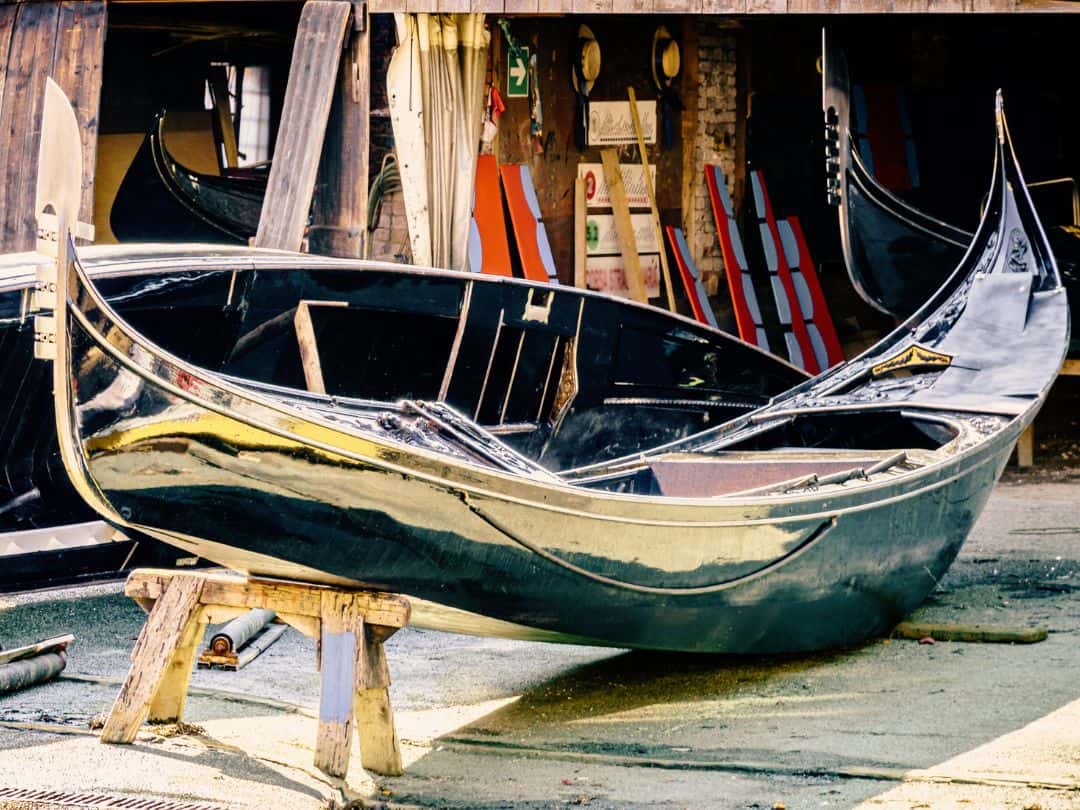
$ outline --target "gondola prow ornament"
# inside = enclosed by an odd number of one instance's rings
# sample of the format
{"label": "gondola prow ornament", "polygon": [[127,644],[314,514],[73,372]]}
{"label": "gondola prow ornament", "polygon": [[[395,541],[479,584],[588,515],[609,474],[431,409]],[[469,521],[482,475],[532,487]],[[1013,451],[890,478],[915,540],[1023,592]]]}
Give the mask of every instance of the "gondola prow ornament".
{"label": "gondola prow ornament", "polygon": [[[46,78],[39,149],[35,207],[38,252],[56,258],[57,264],[39,269],[31,304],[31,310],[53,310],[56,305],[57,269],[66,264],[69,229],[77,236],[93,241],[93,226],[78,221],[82,189],[83,166],[81,140],[77,119],[68,97],[52,78]],[[55,327],[53,315],[35,315],[35,358],[42,359],[55,359]]]}

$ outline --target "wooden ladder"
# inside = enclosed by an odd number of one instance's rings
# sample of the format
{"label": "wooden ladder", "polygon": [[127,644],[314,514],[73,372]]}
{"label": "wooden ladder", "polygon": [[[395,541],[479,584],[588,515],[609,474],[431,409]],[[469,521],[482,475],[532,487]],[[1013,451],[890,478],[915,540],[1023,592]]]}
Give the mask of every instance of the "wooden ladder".
{"label": "wooden ladder", "polygon": [[410,605],[405,597],[375,592],[343,589],[291,582],[253,579],[234,574],[141,569],[130,574],[124,591],[149,613],[133,649],[131,667],[107,719],[100,739],[104,743],[132,743],[143,721],[163,722],[180,721],[198,645],[207,625],[227,621],[255,607],[276,611],[277,618],[318,641],[321,691],[314,765],[332,777],[346,777],[354,724],[361,741],[361,762],[366,770],[385,775],[399,775],[402,771],[400,749],[388,695],[390,680],[383,642],[409,621]]}

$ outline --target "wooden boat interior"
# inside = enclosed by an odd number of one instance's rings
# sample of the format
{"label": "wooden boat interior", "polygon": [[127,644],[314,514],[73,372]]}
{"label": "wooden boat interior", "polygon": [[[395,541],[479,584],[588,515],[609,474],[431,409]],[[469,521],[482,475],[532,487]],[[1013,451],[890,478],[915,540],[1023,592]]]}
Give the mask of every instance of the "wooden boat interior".
{"label": "wooden boat interior", "polygon": [[341,413],[351,408],[360,414],[402,403],[395,418],[416,419],[416,408],[447,406],[458,430],[466,421],[539,469],[556,471],[633,454],[690,436],[752,410],[806,378],[800,372],[746,345],[683,318],[568,288],[513,283],[467,275],[394,269],[201,270],[95,278],[95,284],[132,328],[160,347],[177,347],[180,359],[231,378],[275,387],[284,398],[306,390],[321,395]]}

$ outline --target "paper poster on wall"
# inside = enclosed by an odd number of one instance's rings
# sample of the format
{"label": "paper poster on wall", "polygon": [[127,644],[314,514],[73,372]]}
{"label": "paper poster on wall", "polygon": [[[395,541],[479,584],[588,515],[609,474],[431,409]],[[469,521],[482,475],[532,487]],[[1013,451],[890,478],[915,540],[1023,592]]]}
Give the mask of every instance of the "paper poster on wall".
{"label": "paper poster on wall", "polygon": [[[614,214],[589,214],[586,219],[586,255],[607,255],[620,253],[620,249]],[[656,233],[650,214],[631,214],[631,223],[635,237],[636,246],[639,253],[658,253],[659,249],[656,238]]]}
{"label": "paper poster on wall", "polygon": [[[585,181],[586,204],[588,208],[611,207],[611,201],[605,178],[602,163],[583,163],[578,165],[578,176]],[[629,207],[634,208],[649,208],[649,201],[646,190],[643,167],[637,164],[620,164],[620,171]],[[655,188],[656,172],[656,165],[650,165],[650,173]]]}
{"label": "paper poster on wall", "polygon": [[[629,289],[627,285],[623,261],[621,256],[588,256],[586,260],[586,285],[590,289],[626,298],[630,297]],[[658,254],[641,254],[639,260],[645,283],[646,295],[651,298],[660,296],[660,263]]]}
{"label": "paper poster on wall", "polygon": [[[628,101],[590,101],[589,112],[588,143],[594,146],[637,144],[637,139]],[[655,101],[638,101],[637,106],[644,141],[647,145],[656,143],[657,121]]]}

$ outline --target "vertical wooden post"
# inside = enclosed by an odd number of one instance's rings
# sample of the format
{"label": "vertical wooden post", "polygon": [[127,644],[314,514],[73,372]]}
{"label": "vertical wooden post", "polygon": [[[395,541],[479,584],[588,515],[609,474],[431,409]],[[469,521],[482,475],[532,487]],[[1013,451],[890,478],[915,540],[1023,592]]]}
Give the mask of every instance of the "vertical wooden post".
{"label": "vertical wooden post", "polygon": [[384,775],[396,776],[403,772],[399,743],[389,698],[390,678],[383,643],[397,628],[366,625],[363,636],[364,660],[363,675],[354,698],[354,714],[361,743],[361,759],[363,767],[367,770]]}
{"label": "vertical wooden post", "polygon": [[307,0],[302,11],[294,46],[281,122],[273,154],[273,160],[255,242],[256,246],[297,251],[301,248],[312,201],[318,167],[350,12],[349,4],[333,0]]}
{"label": "vertical wooden post", "polygon": [[181,720],[192,673],[197,650],[205,631],[206,625],[202,618],[203,611],[199,609],[188,623],[181,635],[178,645],[169,662],[159,687],[149,707],[148,720],[152,722],[177,722]]}
{"label": "vertical wooden post", "polygon": [[322,594],[322,619],[320,651],[321,659],[321,687],[319,717],[314,765],[331,776],[343,777],[347,774],[352,738],[355,695],[361,687],[364,675],[364,623],[351,594],[333,591]]}
{"label": "vertical wooden post", "polygon": [[211,93],[213,99],[215,119],[221,135],[224,154],[218,153],[219,168],[236,168],[239,164],[238,146],[235,126],[229,101],[229,95],[227,69],[223,66],[211,66],[209,77]]}
{"label": "vertical wooden post", "polygon": [[366,235],[370,148],[370,37],[366,3],[354,1],[350,40],[342,61],[336,92],[324,142],[317,183],[309,245],[311,253],[354,258],[363,257]]}
{"label": "vertical wooden post", "polygon": [[[151,704],[168,681],[158,708],[162,710],[174,707],[178,719],[191,669],[190,657],[184,670],[183,661],[187,653],[182,644],[190,639],[191,625],[198,627],[199,602],[204,581],[201,577],[179,577],[170,581],[148,616],[131,655],[132,665],[102,731],[101,741],[105,743],[132,743],[142,723],[151,710]],[[180,690],[179,680],[184,680]],[[197,637],[191,644],[197,644]]]}
{"label": "vertical wooden post", "polygon": [[587,226],[587,204],[584,178],[575,177],[574,230],[574,285],[579,288],[586,288]]}
{"label": "vertical wooden post", "polygon": [[1028,468],[1034,466],[1034,423],[1026,428],[1020,436],[1016,447],[1017,459],[1017,466],[1020,468]]}

